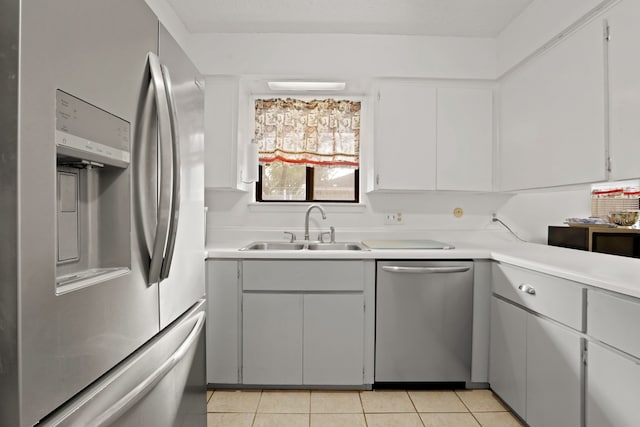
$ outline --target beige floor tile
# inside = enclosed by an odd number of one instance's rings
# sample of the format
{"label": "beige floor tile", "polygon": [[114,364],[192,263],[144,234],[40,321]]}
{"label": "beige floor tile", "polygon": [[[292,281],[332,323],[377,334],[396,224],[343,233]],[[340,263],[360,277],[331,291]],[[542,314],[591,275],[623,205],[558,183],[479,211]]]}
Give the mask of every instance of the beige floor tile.
{"label": "beige floor tile", "polygon": [[343,414],[321,414],[311,414],[311,419],[310,427],[367,427],[364,416],[363,414],[355,414],[351,413]]}
{"label": "beige floor tile", "polygon": [[207,390],[206,399],[207,403],[209,401],[213,393],[213,391],[211,390]]}
{"label": "beige floor tile", "polygon": [[310,391],[306,390],[301,391],[263,391],[258,410],[259,413],[276,413],[295,414],[297,413],[308,414],[310,410]]}
{"label": "beige floor tile", "polygon": [[420,416],[425,426],[426,427],[478,427],[480,426],[471,413],[419,413]]}
{"label": "beige floor tile", "polygon": [[251,427],[253,422],[254,417],[254,413],[207,413],[207,427]]}
{"label": "beige floor tile", "polygon": [[456,394],[454,391],[409,391],[408,393],[418,412],[469,412],[467,408]]}
{"label": "beige floor tile", "polygon": [[336,413],[340,414],[357,413],[363,413],[359,392],[353,392],[333,391],[329,392],[319,391],[311,391],[311,413]]}
{"label": "beige floor tile", "polygon": [[415,412],[415,408],[412,403],[406,391],[365,391],[360,394],[362,405],[365,413],[390,413]]}
{"label": "beige floor tile", "polygon": [[482,412],[480,413],[474,413],[474,415],[479,422],[482,427],[520,427],[524,425],[514,416],[508,412]]}
{"label": "beige floor tile", "polygon": [[213,394],[207,405],[207,412],[220,412],[224,413],[235,412],[255,412],[258,406],[258,402],[260,401],[261,391],[228,391],[217,390]]}
{"label": "beige floor tile", "polygon": [[368,427],[424,427],[417,413],[390,413],[388,414],[365,414]]}
{"label": "beige floor tile", "polygon": [[464,391],[456,391],[457,394],[471,412],[494,412],[507,411],[507,410],[495,395],[489,390],[466,390]]}
{"label": "beige floor tile", "polygon": [[255,417],[253,427],[309,427],[309,414],[272,414],[258,413]]}

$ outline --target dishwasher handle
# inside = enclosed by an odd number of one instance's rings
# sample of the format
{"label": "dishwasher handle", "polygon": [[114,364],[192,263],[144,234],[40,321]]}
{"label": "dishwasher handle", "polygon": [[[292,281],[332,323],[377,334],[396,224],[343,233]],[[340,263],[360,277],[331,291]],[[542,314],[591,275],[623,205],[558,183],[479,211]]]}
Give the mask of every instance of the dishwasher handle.
{"label": "dishwasher handle", "polygon": [[382,270],[387,272],[394,273],[426,274],[453,273],[470,271],[471,266],[459,266],[419,267],[400,266],[390,265],[382,266]]}

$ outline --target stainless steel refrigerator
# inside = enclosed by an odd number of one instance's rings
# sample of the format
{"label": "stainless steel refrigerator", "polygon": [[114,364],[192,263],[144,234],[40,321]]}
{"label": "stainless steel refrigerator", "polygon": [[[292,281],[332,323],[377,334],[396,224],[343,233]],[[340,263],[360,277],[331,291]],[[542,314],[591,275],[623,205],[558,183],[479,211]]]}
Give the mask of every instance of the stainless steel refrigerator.
{"label": "stainless steel refrigerator", "polygon": [[143,0],[5,0],[0,5],[0,427],[19,427],[37,425],[206,426],[204,330],[204,237],[203,92],[201,76]]}

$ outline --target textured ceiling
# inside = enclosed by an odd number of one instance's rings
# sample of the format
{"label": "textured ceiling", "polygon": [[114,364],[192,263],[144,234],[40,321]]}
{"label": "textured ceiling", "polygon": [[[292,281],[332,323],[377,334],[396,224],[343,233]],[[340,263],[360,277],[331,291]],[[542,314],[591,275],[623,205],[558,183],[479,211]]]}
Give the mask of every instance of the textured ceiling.
{"label": "textured ceiling", "polygon": [[393,34],[447,36],[494,37],[534,0],[168,0],[189,31],[196,33],[341,33],[368,34]]}

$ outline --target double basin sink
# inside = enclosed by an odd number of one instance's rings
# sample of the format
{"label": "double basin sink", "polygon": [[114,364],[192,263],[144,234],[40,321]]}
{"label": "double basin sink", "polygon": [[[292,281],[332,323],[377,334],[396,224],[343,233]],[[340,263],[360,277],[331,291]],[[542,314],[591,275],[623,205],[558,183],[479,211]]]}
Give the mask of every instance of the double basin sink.
{"label": "double basin sink", "polygon": [[242,251],[270,251],[293,250],[322,250],[345,251],[367,251],[370,249],[360,243],[354,242],[335,242],[331,243],[315,242],[292,242],[270,241],[256,241],[240,249]]}

